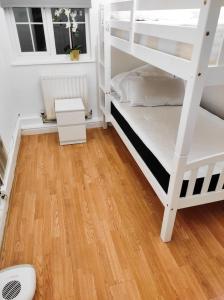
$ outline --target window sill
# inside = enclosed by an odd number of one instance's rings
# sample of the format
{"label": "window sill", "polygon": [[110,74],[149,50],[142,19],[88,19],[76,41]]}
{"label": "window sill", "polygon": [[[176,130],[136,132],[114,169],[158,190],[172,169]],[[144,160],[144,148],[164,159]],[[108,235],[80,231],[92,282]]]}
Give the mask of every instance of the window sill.
{"label": "window sill", "polygon": [[46,65],[65,64],[76,64],[89,63],[93,63],[97,62],[93,59],[89,58],[81,58],[77,61],[72,61],[68,58],[27,58],[22,57],[24,58],[18,58],[11,62],[11,65],[14,66],[23,66],[42,65]]}

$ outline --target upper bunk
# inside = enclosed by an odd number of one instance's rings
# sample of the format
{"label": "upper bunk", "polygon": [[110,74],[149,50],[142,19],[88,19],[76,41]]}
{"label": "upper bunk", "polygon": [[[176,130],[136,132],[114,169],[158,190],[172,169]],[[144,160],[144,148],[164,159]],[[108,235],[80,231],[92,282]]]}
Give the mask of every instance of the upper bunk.
{"label": "upper bunk", "polygon": [[[206,78],[206,85],[219,85],[223,84],[224,72],[224,13],[221,12],[218,20],[219,13],[224,5],[224,0],[215,0],[211,5],[209,14],[205,8],[207,1],[199,0],[190,0],[186,1],[180,0],[174,0],[170,1],[162,0],[152,0],[148,1],[142,0],[112,0],[105,8],[105,23],[110,22],[106,24],[108,35],[105,39],[105,43],[109,43],[110,45],[139,59],[155,66],[186,80],[191,76],[195,67],[194,51],[198,44],[202,42],[204,35],[214,43],[209,67]],[[171,13],[175,15],[175,23],[172,18],[162,17]]]}
{"label": "upper bunk", "polygon": [[[145,11],[154,10],[166,10],[183,9],[200,8],[203,1],[199,0],[190,0],[186,1],[174,0],[169,1],[165,0],[147,0],[149,1],[141,0],[137,0],[135,3],[136,10],[141,10]],[[126,10],[130,9],[132,4],[133,4],[133,0],[111,0],[112,10]]]}

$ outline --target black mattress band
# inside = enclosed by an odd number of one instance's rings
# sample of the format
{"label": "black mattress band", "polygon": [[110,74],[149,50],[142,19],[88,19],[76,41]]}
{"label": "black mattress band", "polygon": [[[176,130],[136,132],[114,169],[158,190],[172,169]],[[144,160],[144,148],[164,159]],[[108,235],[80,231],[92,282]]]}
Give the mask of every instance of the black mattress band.
{"label": "black mattress band", "polygon": [[[114,118],[135,149],[147,166],[153,175],[159,183],[166,194],[168,191],[170,179],[170,175],[163,166],[157,158],[143,142],[131,127],[129,124],[117,109],[111,101],[111,113]],[[207,192],[215,191],[218,183],[219,178],[220,174],[216,174],[212,176],[210,184]],[[194,189],[193,194],[194,195],[200,194],[203,186],[204,178],[197,178]],[[180,197],[185,197],[186,195],[189,182],[188,180],[183,180]]]}
{"label": "black mattress band", "polygon": [[170,179],[170,175],[165,169],[160,162],[152,152],[146,146],[143,142],[131,127],[129,124],[117,109],[111,101],[111,113],[114,118],[119,125],[122,130],[136,150],[147,166],[150,170],[153,175],[157,180],[160,184],[163,189],[167,194],[168,191],[169,183]]}

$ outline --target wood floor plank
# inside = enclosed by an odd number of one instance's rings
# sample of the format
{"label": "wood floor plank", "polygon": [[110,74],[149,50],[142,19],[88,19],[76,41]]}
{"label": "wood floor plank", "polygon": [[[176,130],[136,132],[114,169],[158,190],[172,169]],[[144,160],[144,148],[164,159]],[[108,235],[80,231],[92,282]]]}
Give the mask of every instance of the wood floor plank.
{"label": "wood floor plank", "polygon": [[88,140],[87,144],[58,146],[58,138],[56,134],[51,134],[23,137],[21,145],[11,199],[4,241],[1,249],[0,268],[22,263],[34,264],[37,272],[37,288],[35,300],[123,300],[186,299],[213,300],[224,299],[224,206],[222,202],[181,210],[178,214],[172,242],[167,244],[162,243],[159,237],[163,212],[163,208],[159,200],[113,128],[107,130],[99,129],[88,130]]}

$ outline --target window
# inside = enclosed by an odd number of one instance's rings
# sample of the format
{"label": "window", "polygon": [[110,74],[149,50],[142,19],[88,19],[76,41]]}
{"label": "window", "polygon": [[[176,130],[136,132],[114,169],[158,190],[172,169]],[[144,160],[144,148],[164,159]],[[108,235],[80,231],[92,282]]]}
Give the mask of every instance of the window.
{"label": "window", "polygon": [[31,52],[46,51],[46,45],[42,15],[41,10],[40,8],[13,8],[13,9],[17,31],[21,49],[21,52]]}
{"label": "window", "polygon": [[58,54],[65,54],[69,49],[76,48],[80,49],[80,53],[87,53],[86,44],[86,34],[85,13],[85,9],[75,9],[67,10],[67,12],[62,11],[59,9],[52,9],[52,18],[54,33],[56,52]]}
{"label": "window", "polygon": [[21,55],[32,54],[41,53],[44,55],[55,56],[68,54],[71,49],[79,49],[81,55],[90,56],[89,45],[90,44],[89,37],[89,10],[82,8],[25,8],[17,8],[9,9],[12,27],[14,27],[14,35],[17,42],[17,52]]}

